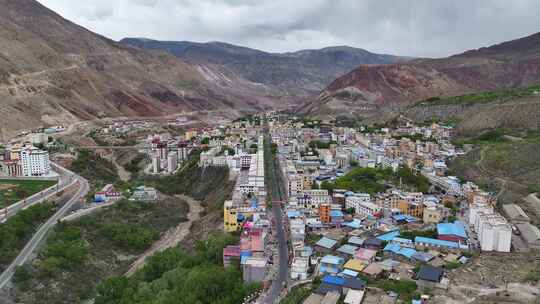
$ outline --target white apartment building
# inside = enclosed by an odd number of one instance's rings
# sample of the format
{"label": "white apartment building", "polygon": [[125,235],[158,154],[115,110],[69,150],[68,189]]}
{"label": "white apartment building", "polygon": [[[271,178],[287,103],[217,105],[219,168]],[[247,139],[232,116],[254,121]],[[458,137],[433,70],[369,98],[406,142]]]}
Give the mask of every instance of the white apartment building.
{"label": "white apartment building", "polygon": [[167,158],[167,169],[168,173],[172,173],[173,172],[177,169],[178,165],[178,153],[174,151],[170,151]]}
{"label": "white apartment building", "polygon": [[511,226],[504,217],[497,213],[487,204],[473,204],[470,210],[469,219],[469,223],[472,224],[480,242],[481,251],[487,251],[510,252],[512,231]]}
{"label": "white apartment building", "polygon": [[304,208],[311,209],[318,209],[320,204],[330,204],[332,200],[327,190],[313,189],[311,190],[305,190],[301,191],[298,200],[299,204],[303,205]]}
{"label": "white apartment building", "polygon": [[371,198],[370,194],[366,193],[355,193],[354,195],[346,197],[345,202],[345,207],[346,209],[353,208],[357,210],[360,203],[365,202],[371,202]]}
{"label": "white apartment building", "polygon": [[50,166],[49,155],[47,151],[40,150],[35,147],[31,146],[25,146],[21,151],[20,157],[22,168],[22,174],[25,176],[41,176],[49,174],[50,170]]}
{"label": "white apartment building", "polygon": [[378,213],[382,211],[381,207],[371,202],[360,202],[362,203],[358,204],[357,208],[355,209],[356,213],[362,216],[373,216]]}

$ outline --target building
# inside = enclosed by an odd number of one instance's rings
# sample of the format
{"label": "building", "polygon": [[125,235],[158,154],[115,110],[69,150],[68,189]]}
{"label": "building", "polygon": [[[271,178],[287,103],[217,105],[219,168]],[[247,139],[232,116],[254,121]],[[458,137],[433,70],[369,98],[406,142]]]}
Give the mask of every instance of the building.
{"label": "building", "polygon": [[229,245],[223,249],[223,263],[224,267],[230,266],[233,260],[239,261],[240,257],[240,246],[234,245]]}
{"label": "building", "polygon": [[442,268],[429,265],[422,265],[417,275],[417,284],[422,287],[429,288],[435,287],[436,284],[440,283],[442,279],[444,274],[444,270]]}
{"label": "building", "polygon": [[50,172],[50,166],[49,155],[47,151],[39,150],[38,148],[31,146],[26,146],[22,148],[20,155],[20,159],[22,167],[22,174],[29,177],[32,176],[39,176],[48,175]]}
{"label": "building", "polygon": [[323,223],[329,223],[331,222],[330,213],[330,205],[328,204],[321,204],[320,206],[319,204],[318,212],[320,220]]}
{"label": "building", "polygon": [[440,209],[436,207],[426,207],[428,208],[424,208],[423,215],[423,222],[427,224],[434,224],[439,223],[442,219],[443,218],[442,213]]}
{"label": "building", "polygon": [[437,238],[441,240],[451,241],[456,242],[463,242],[467,240],[467,237],[463,223],[459,221],[455,221],[454,223],[441,223],[437,224]]}
{"label": "building", "polygon": [[512,230],[510,225],[504,217],[494,211],[490,204],[474,204],[474,202],[469,211],[469,223],[477,234],[480,242],[481,251],[489,251],[510,252],[511,244]]}
{"label": "building", "polygon": [[135,189],[130,199],[132,201],[156,201],[157,199],[157,190],[151,187],[141,186]]}
{"label": "building", "polygon": [[295,257],[291,265],[291,269],[290,276],[291,274],[291,279],[296,280],[303,280],[307,279],[308,274],[309,262],[309,258],[299,257]]}
{"label": "building", "polygon": [[244,261],[243,268],[243,278],[244,282],[250,283],[261,282],[263,281],[266,275],[266,270],[267,262],[266,258],[262,257],[249,257]]}
{"label": "building", "polygon": [[340,257],[331,255],[326,255],[321,259],[319,268],[319,272],[323,274],[329,273],[332,274],[336,274],[340,272],[341,268],[344,263],[344,259]]}

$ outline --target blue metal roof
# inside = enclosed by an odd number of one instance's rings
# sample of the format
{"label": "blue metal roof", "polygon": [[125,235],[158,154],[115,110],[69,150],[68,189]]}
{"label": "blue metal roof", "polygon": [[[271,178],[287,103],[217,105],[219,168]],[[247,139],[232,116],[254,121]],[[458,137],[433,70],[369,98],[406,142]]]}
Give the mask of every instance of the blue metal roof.
{"label": "blue metal roof", "polygon": [[321,263],[337,265],[342,264],[344,261],[344,259],[340,257],[331,255],[326,255],[321,259]]}
{"label": "blue metal roof", "polygon": [[338,210],[331,210],[329,215],[331,216],[329,217],[342,217],[344,216],[342,211]]}
{"label": "blue metal roof", "polygon": [[346,269],[342,271],[341,274],[352,277],[356,277],[360,274],[358,272],[348,269]]}
{"label": "blue metal roof", "polygon": [[402,255],[408,258],[411,258],[417,251],[414,249],[406,247],[403,247],[398,244],[394,243],[388,243],[383,250],[392,252],[396,254]]}
{"label": "blue metal roof", "polygon": [[343,253],[351,255],[354,255],[358,247],[347,244],[345,244],[337,249],[337,251]]}
{"label": "blue metal roof", "polygon": [[416,238],[415,236],[415,243],[421,243],[433,245],[442,247],[455,248],[459,248],[459,244],[455,242],[448,241],[430,238],[422,237],[417,236]]}
{"label": "blue metal roof", "polygon": [[396,237],[400,235],[400,231],[398,230],[396,230],[379,236],[377,236],[377,239],[379,239],[383,241],[391,241]]}
{"label": "blue metal roof", "polygon": [[348,242],[352,244],[359,245],[361,246],[364,242],[364,239],[361,238],[356,236],[351,236],[348,241]]}
{"label": "blue metal roof", "polygon": [[320,239],[316,244],[318,246],[329,249],[333,248],[337,243],[337,241],[332,239],[326,238],[328,237],[324,237]]}
{"label": "blue metal roof", "polygon": [[392,242],[396,242],[406,244],[412,244],[413,242],[412,240],[399,237],[396,237],[392,239]]}
{"label": "blue metal roof", "polygon": [[287,211],[287,216],[290,218],[298,217],[302,214],[298,211],[294,210],[292,211]]}
{"label": "blue metal roof", "polygon": [[437,231],[439,235],[454,235],[459,237],[466,238],[467,237],[463,223],[459,221],[455,221],[454,223],[441,223],[437,224]]}
{"label": "blue metal roof", "polygon": [[343,224],[346,226],[355,229],[360,229],[358,228],[362,227],[361,221],[357,219],[353,219],[351,222],[347,222]]}
{"label": "blue metal roof", "polygon": [[341,286],[345,283],[345,279],[341,277],[330,275],[325,275],[323,278],[322,282],[328,284]]}

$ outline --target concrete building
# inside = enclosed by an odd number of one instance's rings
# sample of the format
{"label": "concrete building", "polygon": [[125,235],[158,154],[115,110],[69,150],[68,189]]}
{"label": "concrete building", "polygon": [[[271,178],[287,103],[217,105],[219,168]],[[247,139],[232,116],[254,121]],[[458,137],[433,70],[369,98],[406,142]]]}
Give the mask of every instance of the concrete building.
{"label": "concrete building", "polygon": [[266,273],[267,260],[263,257],[248,257],[245,261],[243,265],[243,278],[244,282],[250,283],[261,282],[264,280]]}
{"label": "concrete building", "polygon": [[290,273],[291,279],[296,280],[303,280],[307,279],[308,274],[309,262],[309,258],[301,257],[295,257],[291,265],[291,271]]}
{"label": "concrete building", "polygon": [[50,168],[49,153],[46,151],[40,150],[35,147],[31,146],[26,146],[21,150],[20,157],[22,169],[22,174],[29,177],[32,176],[41,176],[49,174],[51,169]]}
{"label": "concrete building", "polygon": [[427,207],[429,208],[424,208],[423,215],[423,222],[427,224],[434,224],[439,223],[442,219],[442,213],[440,209],[436,207]]}
{"label": "concrete building", "polygon": [[176,152],[172,151],[168,153],[167,162],[167,169],[168,173],[172,173],[177,169],[178,165],[178,153]]}
{"label": "concrete building", "polygon": [[470,209],[469,214],[469,223],[477,234],[480,242],[481,251],[489,251],[510,252],[511,244],[512,230],[510,225],[505,218],[499,214],[494,212],[493,208],[487,204],[473,204]]}

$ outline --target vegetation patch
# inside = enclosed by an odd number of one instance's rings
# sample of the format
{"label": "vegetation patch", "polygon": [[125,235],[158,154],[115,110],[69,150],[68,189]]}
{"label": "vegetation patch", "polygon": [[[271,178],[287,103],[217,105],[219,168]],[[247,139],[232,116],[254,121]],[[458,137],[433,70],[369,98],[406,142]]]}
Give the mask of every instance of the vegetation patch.
{"label": "vegetation patch", "polygon": [[32,263],[26,265],[20,278],[16,281],[18,299],[24,303],[78,303],[95,297],[95,288],[99,282],[108,277],[125,273],[135,258],[150,247],[160,234],[186,220],[187,205],[182,201],[173,198],[154,203],[136,202],[125,200],[74,222],[62,223],[55,226],[43,249]]}
{"label": "vegetation patch", "polygon": [[238,243],[238,238],[229,234],[217,233],[212,235],[206,240],[201,240],[197,244],[195,253],[189,254],[178,248],[171,248],[150,257],[146,265],[129,278],[123,277],[113,277],[106,280],[97,287],[96,304],[129,303],[135,304],[172,303],[231,304],[242,303],[244,298],[260,288],[260,284],[243,284],[242,275],[238,265],[232,265],[224,269],[222,262],[222,250],[225,246]]}
{"label": "vegetation patch", "polygon": [[56,184],[56,181],[40,180],[0,180],[0,209],[11,205],[32,195],[52,186]]}
{"label": "vegetation patch", "polygon": [[390,168],[383,169],[377,168],[355,168],[345,175],[337,179],[334,183],[330,182],[323,182],[321,188],[331,191],[335,189],[343,189],[358,192],[364,192],[372,195],[379,192],[383,192],[389,187],[387,183],[391,183],[397,185],[401,182],[403,185],[408,187],[412,190],[423,192],[429,192],[429,181],[423,175],[414,175],[410,169],[402,166],[396,173]]}
{"label": "vegetation patch", "polygon": [[540,94],[540,85],[536,85],[525,88],[509,89],[491,91],[448,97],[432,97],[421,101],[416,105],[422,106],[445,105],[471,105],[481,103],[499,102],[508,100],[510,99],[526,97]]}
{"label": "vegetation patch", "polygon": [[55,212],[56,208],[55,204],[50,202],[39,203],[26,209],[20,211],[15,215],[10,218],[4,223],[0,225],[0,271],[3,271],[10,264],[34,233],[41,223],[43,223]]}
{"label": "vegetation patch", "polygon": [[98,186],[116,182],[119,178],[115,167],[113,163],[88,150],[83,149],[79,151],[78,157],[71,165],[70,169],[87,179],[91,183]]}

